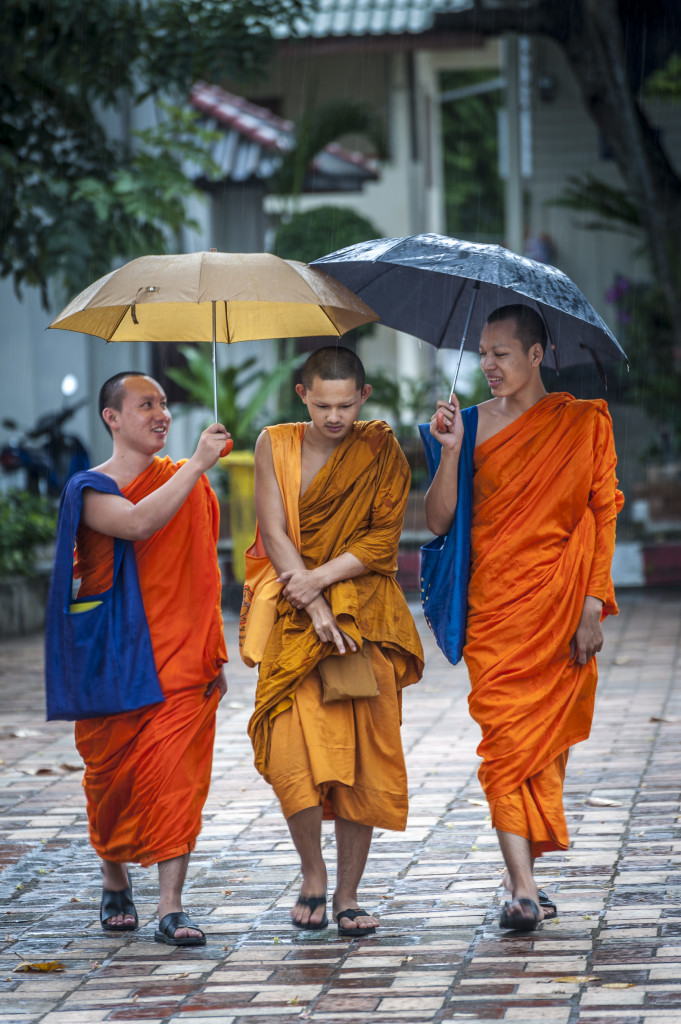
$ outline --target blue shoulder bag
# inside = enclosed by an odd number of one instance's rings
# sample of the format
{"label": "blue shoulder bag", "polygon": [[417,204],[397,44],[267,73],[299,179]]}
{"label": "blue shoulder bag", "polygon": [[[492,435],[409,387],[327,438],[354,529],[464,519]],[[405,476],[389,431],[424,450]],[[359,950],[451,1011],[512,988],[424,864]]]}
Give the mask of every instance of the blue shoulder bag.
{"label": "blue shoulder bag", "polygon": [[[472,515],[473,479],[473,462],[478,416],[477,405],[461,411],[464,428],[464,437],[458,467],[458,493],[455,517],[449,532],[444,537],[438,537],[421,547],[421,600],[425,618],[440,648],[450,663],[457,664],[461,658],[465,640],[470,553],[470,535]],[[432,481],[439,465],[442,447],[430,433],[430,424],[420,424],[419,431],[425,450],[429,476]]]}
{"label": "blue shoulder bag", "polygon": [[82,491],[86,486],[106,493],[121,494],[115,482],[106,475],[91,471],[76,473],[69,481],[61,497],[54,566],[46,611],[45,650],[47,720],[78,720],[135,710],[165,700],[155,667],[151,640],[140,589],[133,542],[114,538],[113,581],[111,587],[103,593],[78,600],[72,598],[74,544],[82,506]]}

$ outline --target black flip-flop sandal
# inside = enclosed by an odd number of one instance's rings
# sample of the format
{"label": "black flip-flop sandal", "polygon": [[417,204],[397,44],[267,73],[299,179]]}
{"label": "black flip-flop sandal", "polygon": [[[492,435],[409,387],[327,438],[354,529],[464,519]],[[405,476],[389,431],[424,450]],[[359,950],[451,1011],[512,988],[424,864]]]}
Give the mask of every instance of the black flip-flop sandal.
{"label": "black flip-flop sandal", "polygon": [[[311,915],[320,905],[326,907],[326,896],[318,897],[303,897],[301,892],[297,899],[296,905],[300,905],[310,908]],[[321,930],[328,927],[328,918],[325,910],[322,920],[319,922],[312,922],[309,920],[305,923],[299,922],[293,919],[290,921],[294,926],[301,929],[310,930]]]}
{"label": "black flip-flop sandal", "polygon": [[[372,926],[367,928],[349,928],[338,923],[338,936],[352,937],[365,936],[375,934],[376,930],[376,926]],[[352,921],[359,917],[367,917],[372,916],[362,909],[348,909],[340,912],[335,916],[338,922],[343,918],[347,918]]]}
{"label": "black flip-flop sandal", "polygon": [[557,905],[549,897],[547,893],[543,889],[539,889],[538,892],[539,904],[544,912],[544,916],[543,920],[547,921],[555,919],[558,914]]}
{"label": "black flip-flop sandal", "polygon": [[[503,908],[499,921],[499,926],[505,929],[521,931],[531,931],[536,930],[540,922],[539,919],[539,909],[536,903],[532,900],[528,898],[519,898],[519,899],[505,902]],[[509,915],[509,911],[514,903],[529,907],[533,913],[533,918],[526,917],[519,915]]]}
{"label": "black flip-flop sandal", "polygon": [[[121,932],[136,931],[139,925],[138,916],[132,896],[132,883],[128,878],[128,885],[125,889],[118,891],[107,890],[103,888],[100,904],[100,921],[103,931]],[[119,924],[113,925],[107,923],[110,919],[120,915],[134,916],[134,924]]]}
{"label": "black flip-flop sandal", "polygon": [[[154,936],[155,941],[174,946],[202,946],[206,944],[206,938],[204,932],[193,923],[185,912],[173,912],[164,916],[161,920]],[[176,937],[175,932],[180,928],[190,928],[199,932],[200,936],[190,936]]]}

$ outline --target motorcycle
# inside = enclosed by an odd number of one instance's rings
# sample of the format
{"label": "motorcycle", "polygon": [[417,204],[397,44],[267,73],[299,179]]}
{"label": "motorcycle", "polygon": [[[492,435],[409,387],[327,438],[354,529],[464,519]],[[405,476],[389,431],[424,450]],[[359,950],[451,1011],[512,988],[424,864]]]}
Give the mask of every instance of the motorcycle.
{"label": "motorcycle", "polygon": [[[0,451],[0,464],[6,473],[12,474],[21,470],[25,471],[25,490],[32,494],[59,497],[68,479],[75,473],[89,468],[90,461],[87,449],[76,435],[64,432],[63,426],[89,399],[85,398],[60,410],[41,415],[30,429],[11,437],[8,442]],[[62,392],[67,396],[73,393],[78,384],[69,374],[62,383]],[[10,419],[3,419],[1,424],[8,430],[19,431],[18,423]]]}

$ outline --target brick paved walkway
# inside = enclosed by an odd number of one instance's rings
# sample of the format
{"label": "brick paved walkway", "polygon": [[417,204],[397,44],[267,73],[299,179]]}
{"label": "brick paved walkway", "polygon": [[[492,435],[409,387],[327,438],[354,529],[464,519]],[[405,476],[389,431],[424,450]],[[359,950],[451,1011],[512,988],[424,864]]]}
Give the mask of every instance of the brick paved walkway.
{"label": "brick paved walkway", "polygon": [[[320,1022],[511,1022],[521,1024],[678,1024],[681,1019],[681,659],[681,594],[621,594],[622,615],[608,624],[594,731],[589,742],[575,749],[568,769],[566,803],[573,844],[567,853],[545,856],[539,875],[559,905],[559,919],[528,935],[503,934],[497,927],[501,863],[476,775],[477,728],[467,718],[465,669],[450,669],[425,635],[429,665],[423,682],[405,692],[405,739],[412,806],[406,833],[377,833],[362,892],[364,904],[382,915],[380,934],[357,941],[338,938],[334,927],[322,933],[293,932],[287,917],[299,885],[295,855],[271,791],[254,772],[246,731],[255,677],[237,659],[234,621],[227,624],[231,652],[230,691],[221,706],[213,785],[186,890],[186,905],[209,935],[205,950],[178,950],[153,943],[156,871],[133,871],[141,928],[135,936],[105,936],[98,924],[99,870],[87,842],[79,763],[68,724],[43,722],[41,641],[37,638],[0,644],[0,915],[0,1024],[89,1024],[102,1021],[257,1024],[306,1020]],[[58,960],[66,966],[61,973],[14,973],[24,963]]]}

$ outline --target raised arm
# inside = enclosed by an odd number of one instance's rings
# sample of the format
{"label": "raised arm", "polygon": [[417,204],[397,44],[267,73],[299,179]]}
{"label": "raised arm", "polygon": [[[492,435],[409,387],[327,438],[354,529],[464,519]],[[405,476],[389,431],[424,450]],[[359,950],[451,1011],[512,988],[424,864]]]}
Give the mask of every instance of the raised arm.
{"label": "raised arm", "polygon": [[84,490],[81,520],[88,527],[103,534],[133,541],[148,539],[171,520],[204,472],[216,463],[229,436],[224,426],[215,423],[202,432],[195,453],[167,482],[136,504],[121,496],[95,491],[89,487]]}
{"label": "raised arm", "polygon": [[457,395],[451,394],[449,402],[437,401],[437,410],[431,419],[430,432],[442,446],[442,451],[439,466],[425,497],[425,515],[427,528],[437,536],[443,536],[448,532],[453,522],[456,511],[458,496],[458,466],[464,431]]}

